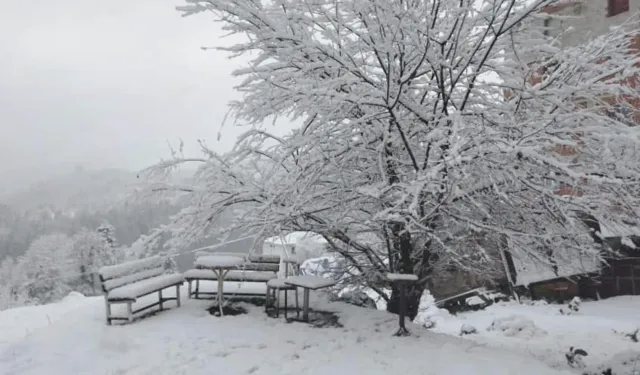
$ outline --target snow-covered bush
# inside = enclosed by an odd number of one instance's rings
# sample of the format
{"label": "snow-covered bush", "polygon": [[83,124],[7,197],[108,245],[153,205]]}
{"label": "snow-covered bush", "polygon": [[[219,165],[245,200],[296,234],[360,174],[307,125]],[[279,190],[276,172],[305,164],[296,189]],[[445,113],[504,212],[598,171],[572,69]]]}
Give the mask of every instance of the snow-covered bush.
{"label": "snow-covered bush", "polygon": [[636,351],[625,351],[615,355],[609,360],[597,366],[589,367],[588,366],[587,371],[583,372],[583,375],[640,375],[640,352]]}
{"label": "snow-covered bush", "polygon": [[578,368],[584,368],[585,366],[583,361],[583,357],[587,356],[588,354],[585,350],[571,346],[565,355],[567,362],[571,367]]}
{"label": "snow-covered bush", "polygon": [[26,292],[24,285],[26,282],[26,278],[23,269],[23,264],[16,262],[13,258],[9,257],[4,259],[0,264],[0,311],[10,308],[26,305],[32,302]]}
{"label": "snow-covered bush", "polygon": [[460,335],[461,336],[473,334],[475,334],[478,332],[476,327],[473,326],[469,324],[464,324],[461,326]]}
{"label": "snow-covered bush", "polygon": [[578,312],[582,301],[581,300],[580,298],[576,296],[569,302],[566,308],[562,308],[559,310],[560,314],[565,315],[571,315]]}
{"label": "snow-covered bush", "polygon": [[91,230],[83,228],[72,237],[73,245],[73,253],[72,255],[75,259],[77,268],[73,271],[76,275],[76,280],[72,285],[74,289],[86,295],[93,295],[101,293],[97,288],[96,276],[96,272],[100,267],[110,265],[117,263],[121,256],[117,247],[117,242],[114,236],[114,231],[112,226],[108,224],[103,224],[95,230]]}
{"label": "snow-covered bush", "polygon": [[19,261],[23,268],[26,278],[25,289],[28,297],[41,303],[47,303],[61,298],[70,291],[79,267],[78,259],[73,256],[73,240],[65,234],[49,234],[41,237],[33,242],[25,254]]}
{"label": "snow-covered bush", "polygon": [[421,322],[422,326],[427,329],[432,329],[436,327],[437,326],[437,322],[430,317],[426,317],[421,320]]}
{"label": "snow-covered bush", "polygon": [[614,330],[613,331],[613,332],[631,340],[633,342],[638,343],[640,338],[639,336],[640,332],[640,328],[638,328],[630,332],[621,332]]}
{"label": "snow-covered bush", "polygon": [[354,305],[360,307],[375,309],[377,308],[376,302],[364,292],[360,291],[348,291],[343,293],[342,293],[331,300],[339,301]]}
{"label": "snow-covered bush", "polygon": [[546,335],[546,332],[535,325],[533,321],[521,316],[514,315],[506,317],[500,318],[493,321],[491,325],[487,329],[487,331],[494,331],[501,332],[506,336],[524,338],[531,338]]}
{"label": "snow-covered bush", "polygon": [[417,316],[414,320],[414,323],[419,324],[427,328],[434,328],[439,322],[452,317],[451,313],[445,309],[442,309],[436,306],[435,299],[429,290],[425,290],[421,298]]}

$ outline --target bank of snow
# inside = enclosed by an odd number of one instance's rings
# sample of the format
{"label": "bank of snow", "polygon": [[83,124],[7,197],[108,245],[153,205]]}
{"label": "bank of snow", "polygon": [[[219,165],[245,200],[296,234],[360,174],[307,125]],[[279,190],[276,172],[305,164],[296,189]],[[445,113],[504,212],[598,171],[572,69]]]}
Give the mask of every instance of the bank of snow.
{"label": "bank of snow", "polygon": [[468,340],[479,344],[520,353],[542,361],[555,368],[569,368],[565,355],[570,347],[581,348],[589,354],[582,359],[588,368],[596,368],[601,364],[609,362],[617,355],[631,351],[640,353],[640,343],[636,343],[623,334],[633,332],[640,327],[640,296],[624,296],[604,300],[582,303],[578,312],[573,312],[569,315],[563,315],[559,310],[568,311],[567,306],[541,303],[519,304],[512,302],[498,303],[480,311],[463,313],[453,316],[432,306],[421,313],[418,320],[424,323],[435,324],[433,331],[454,335],[459,335],[463,326],[472,326],[476,328],[477,333],[463,336]]}
{"label": "bank of snow", "polygon": [[[250,308],[249,314],[234,317],[214,318],[204,310],[211,302],[186,300],[182,308],[169,310],[128,325],[105,326],[103,300],[99,298],[84,298],[81,303],[55,304],[0,312],[0,322],[11,321],[0,326],[0,374],[48,375],[65,374],[213,374],[317,374],[346,375],[359,374],[378,375],[394,373],[423,375],[432,374],[464,375],[479,374],[543,375],[568,373],[550,368],[530,356],[499,349],[491,349],[460,338],[430,332],[421,327],[409,325],[415,335],[407,338],[391,337],[397,328],[397,317],[381,311],[368,310],[341,304],[312,300],[312,306],[338,312],[343,328],[315,328],[299,323],[287,323],[283,320],[266,317],[262,308]],[[48,317],[46,324],[42,324],[42,317]],[[19,335],[14,332],[31,332]]]}

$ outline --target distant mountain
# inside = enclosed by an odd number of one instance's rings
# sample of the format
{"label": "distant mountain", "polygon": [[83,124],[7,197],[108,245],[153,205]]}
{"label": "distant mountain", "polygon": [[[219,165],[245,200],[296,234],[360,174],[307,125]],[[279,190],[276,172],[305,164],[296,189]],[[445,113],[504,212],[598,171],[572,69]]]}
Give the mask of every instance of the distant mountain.
{"label": "distant mountain", "polygon": [[[25,189],[0,196],[0,204],[5,204],[19,210],[30,209],[46,206],[53,206],[68,213],[78,210],[103,210],[115,205],[122,204],[143,181],[137,178],[137,173],[121,169],[99,169],[91,170],[78,167],[72,172],[57,174],[32,184]],[[185,171],[180,178],[188,176]]]}
{"label": "distant mountain", "polygon": [[82,208],[96,208],[125,195],[136,182],[136,174],[125,170],[113,169],[89,170],[78,169],[72,173],[59,174],[33,184],[21,191],[7,195],[1,199],[7,204],[19,209],[29,209],[47,205],[51,205],[63,210],[72,210]]}

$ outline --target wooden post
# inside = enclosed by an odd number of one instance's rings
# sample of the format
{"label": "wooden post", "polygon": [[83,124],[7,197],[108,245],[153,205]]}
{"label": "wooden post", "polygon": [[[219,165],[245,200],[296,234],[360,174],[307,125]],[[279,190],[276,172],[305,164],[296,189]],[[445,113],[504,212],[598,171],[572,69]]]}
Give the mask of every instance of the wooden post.
{"label": "wooden post", "polygon": [[181,285],[176,285],[176,297],[177,307],[179,307],[181,306],[181,302],[180,289]]}
{"label": "wooden post", "polygon": [[405,325],[405,320],[407,307],[406,288],[406,283],[398,280],[397,284],[399,288],[400,295],[399,308],[399,331],[394,335],[399,336],[406,336],[410,334]]}
{"label": "wooden post", "polygon": [[107,325],[111,325],[111,306],[108,300],[108,298],[106,294],[105,293],[104,299],[105,297],[106,315],[106,319]]}
{"label": "wooden post", "polygon": [[127,303],[127,315],[129,323],[130,323],[133,321],[133,317],[132,302],[130,301],[128,302]]}
{"label": "wooden post", "polygon": [[267,285],[266,289],[265,300],[265,313],[268,312],[268,307],[270,299],[270,290],[271,288]]}
{"label": "wooden post", "polygon": [[399,296],[398,306],[399,324],[399,330],[395,334],[395,336],[409,336],[410,334],[406,327],[405,322],[405,318],[407,314],[407,293],[406,289],[408,284],[417,282],[418,280],[417,276],[410,274],[388,274],[387,277],[392,284],[398,288]]}
{"label": "wooden post", "polygon": [[287,318],[288,300],[288,290],[286,287],[284,290],[284,311],[285,319]]}

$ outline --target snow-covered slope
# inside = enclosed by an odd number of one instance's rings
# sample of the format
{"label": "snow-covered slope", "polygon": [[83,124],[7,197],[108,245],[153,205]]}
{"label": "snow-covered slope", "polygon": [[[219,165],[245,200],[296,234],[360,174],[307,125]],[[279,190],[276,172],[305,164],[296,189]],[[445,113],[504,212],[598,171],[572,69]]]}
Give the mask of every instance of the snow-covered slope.
{"label": "snow-covered slope", "polygon": [[[499,303],[480,311],[463,313],[453,316],[442,310],[432,307],[422,312],[417,321],[425,322],[430,321],[435,323],[434,331],[454,335],[458,335],[464,325],[476,328],[477,333],[463,337],[481,345],[513,351],[536,358],[555,368],[567,368],[568,364],[565,355],[571,347],[583,349],[589,354],[582,359],[587,368],[595,368],[611,360],[620,353],[635,351],[640,355],[640,343],[635,342],[625,335],[640,329],[640,296],[621,296],[604,300],[585,302],[580,305],[579,312],[570,311],[566,305],[548,304],[538,300],[531,304],[518,304],[514,302]],[[640,362],[636,366],[640,374]]]}
{"label": "snow-covered slope", "polygon": [[397,326],[397,318],[384,312],[312,300],[313,305],[338,312],[343,328],[315,328],[299,323],[287,323],[282,319],[267,318],[261,308],[253,308],[248,315],[219,318],[212,317],[205,309],[211,302],[186,300],[182,308],[170,310],[124,326],[105,326],[103,300],[99,298],[87,298],[81,301],[75,298],[55,304],[0,312],[0,374],[48,375],[89,374],[190,374],[277,374],[384,375],[391,374],[442,375],[501,374],[522,375],[571,374],[567,372],[551,369],[536,359],[516,353],[483,347],[463,339],[430,332],[418,326],[411,326],[414,336],[406,338],[391,337]]}

